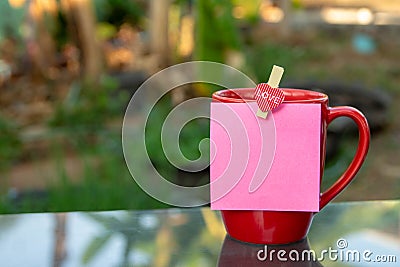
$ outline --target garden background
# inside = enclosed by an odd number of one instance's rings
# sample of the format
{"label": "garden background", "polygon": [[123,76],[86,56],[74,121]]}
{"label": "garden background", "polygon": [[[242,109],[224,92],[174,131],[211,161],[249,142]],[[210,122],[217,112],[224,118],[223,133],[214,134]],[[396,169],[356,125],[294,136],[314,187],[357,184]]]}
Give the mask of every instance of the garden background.
{"label": "garden background", "polygon": [[[284,86],[321,90],[329,94],[332,105],[349,105],[357,107],[367,116],[372,130],[372,142],[366,162],[352,184],[335,201],[399,198],[400,188],[400,121],[398,117],[400,110],[400,34],[400,4],[396,1],[366,1],[348,0],[332,1],[302,0],[284,1],[253,0],[152,1],[134,0],[9,0],[0,2],[0,213],[91,210],[140,209],[162,208],[168,206],[147,196],[134,182],[125,164],[121,143],[121,129],[124,112],[130,98],[146,78],[166,67],[191,60],[207,60],[225,63],[241,70],[257,82],[265,81],[273,64],[285,66]],[[208,170],[192,174],[174,168],[163,155],[160,138],[161,122],[174,106],[191,97],[208,96],[217,88],[202,84],[194,84],[173,91],[162,99],[150,116],[146,144],[152,161],[159,172],[178,184],[193,186],[207,183],[209,176]],[[329,127],[327,165],[322,187],[326,188],[342,173],[353,157],[357,141],[354,125],[347,120],[340,120]],[[198,142],[209,135],[208,121],[199,119],[187,124],[181,133],[180,142],[183,153],[192,160],[199,156]]]}

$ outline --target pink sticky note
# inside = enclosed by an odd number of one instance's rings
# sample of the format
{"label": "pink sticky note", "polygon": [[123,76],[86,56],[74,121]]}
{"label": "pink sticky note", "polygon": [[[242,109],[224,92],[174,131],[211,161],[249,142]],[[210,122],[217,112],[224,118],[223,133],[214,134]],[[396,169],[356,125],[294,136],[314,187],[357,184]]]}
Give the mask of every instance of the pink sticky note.
{"label": "pink sticky note", "polygon": [[256,112],[258,107],[256,102],[244,103],[220,103],[212,102],[211,107],[211,120],[210,131],[211,147],[210,184],[211,208],[218,210],[270,210],[293,211],[319,211],[320,163],[321,106],[317,104],[283,104],[273,111],[271,116],[264,120],[257,117]]}

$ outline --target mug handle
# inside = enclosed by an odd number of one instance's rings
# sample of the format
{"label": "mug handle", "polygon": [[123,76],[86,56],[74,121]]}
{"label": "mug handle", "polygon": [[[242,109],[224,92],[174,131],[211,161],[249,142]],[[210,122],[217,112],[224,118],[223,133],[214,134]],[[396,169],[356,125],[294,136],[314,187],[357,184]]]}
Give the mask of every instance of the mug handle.
{"label": "mug handle", "polygon": [[370,138],[370,133],[368,123],[364,115],[358,110],[354,108],[345,106],[340,106],[338,107],[328,107],[327,114],[327,124],[331,123],[335,119],[342,116],[348,117],[352,119],[357,125],[359,133],[359,137],[358,146],[354,157],[351,163],[342,175],[331,187],[321,194],[320,203],[320,210],[323,208],[346,187],[353,179],[360,168],[367,154],[369,146]]}

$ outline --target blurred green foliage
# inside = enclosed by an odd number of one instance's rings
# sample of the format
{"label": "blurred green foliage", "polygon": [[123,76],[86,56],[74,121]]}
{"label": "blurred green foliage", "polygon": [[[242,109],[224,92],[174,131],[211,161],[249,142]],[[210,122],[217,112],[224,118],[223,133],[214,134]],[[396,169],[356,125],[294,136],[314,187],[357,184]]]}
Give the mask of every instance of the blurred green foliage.
{"label": "blurred green foliage", "polygon": [[113,25],[117,27],[124,23],[128,23],[132,25],[139,25],[145,13],[143,6],[140,5],[140,1],[113,0],[93,0],[94,4],[98,21],[105,22]]}
{"label": "blurred green foliage", "polygon": [[71,88],[68,96],[64,103],[58,106],[53,117],[49,122],[49,125],[53,127],[63,127],[75,131],[81,129],[99,129],[103,128],[108,119],[114,116],[119,115],[128,96],[122,92],[117,92],[116,89],[118,85],[117,81],[108,76],[104,75],[101,78],[98,84],[92,84],[74,83]]}
{"label": "blurred green foliage", "polygon": [[23,22],[25,16],[25,12],[26,12],[25,8],[19,8],[17,9],[10,7],[8,1],[0,1],[0,40],[5,37],[10,37],[19,39],[21,36],[21,26]]}
{"label": "blurred green foliage", "polygon": [[242,20],[252,25],[253,25],[260,21],[259,10],[262,0],[255,0],[251,1],[245,0],[232,0],[233,5],[235,6],[239,6],[240,8],[240,12],[243,13],[243,17],[240,19]]}
{"label": "blurred green foliage", "polygon": [[[222,63],[226,62],[227,56],[230,51],[239,51],[242,47],[242,43],[239,30],[235,20],[232,15],[233,5],[231,0],[224,0],[220,1],[214,0],[206,0],[202,1],[196,1],[194,7],[195,15],[194,13],[196,29],[194,33],[195,45],[193,55],[194,60],[218,62]],[[208,92],[209,96],[214,92],[218,90],[219,87],[211,84],[202,84],[202,91]]]}
{"label": "blurred green foliage", "polygon": [[231,0],[224,0],[220,1],[214,0],[204,0],[202,1],[196,1],[195,12],[196,24],[195,39],[196,47],[195,45],[194,58],[196,60],[205,60],[219,62],[224,62],[226,53],[228,49],[239,50],[241,46],[238,29],[235,23],[235,21],[232,15],[232,10],[233,6]]}
{"label": "blurred green foliage", "polygon": [[[60,143],[54,143],[52,153],[57,169],[57,175],[58,179],[53,183],[49,184],[45,191],[41,192],[26,192],[21,195],[14,196],[10,193],[2,196],[2,201],[0,201],[0,213],[43,212],[52,212],[81,210],[86,211],[125,209],[143,209],[164,208],[169,206],[154,199],[146,194],[134,181],[127,168],[123,157],[122,150],[121,137],[119,131],[103,130],[98,132],[96,136],[97,140],[94,144],[78,142],[72,133],[68,145],[77,151],[78,157],[84,166],[83,173],[78,177],[70,177],[66,170],[65,162],[68,154]],[[43,174],[43,179],[46,179],[47,174]]]}
{"label": "blurred green foliage", "polygon": [[145,134],[145,142],[148,154],[154,166],[161,175],[169,179],[173,179],[172,177],[176,174],[176,170],[173,165],[169,162],[164,153],[161,140],[161,131],[165,120],[172,107],[171,99],[169,95],[164,95],[160,101],[155,105],[149,115],[148,119],[146,123]]}
{"label": "blurred green foliage", "polygon": [[[152,162],[161,175],[168,178],[173,181],[176,180],[177,169],[173,166],[165,156],[161,140],[161,133],[164,121],[173,107],[171,100],[170,95],[165,95],[154,107],[150,114],[146,125],[145,140],[147,151]],[[200,157],[200,152],[198,146],[201,140],[209,136],[209,124],[207,120],[196,119],[191,121],[184,126],[180,132],[179,139],[179,145],[182,153],[188,160],[194,160]]]}
{"label": "blurred green foliage", "polygon": [[[285,74],[284,78],[286,81],[288,77],[294,79],[301,76],[304,80],[305,75],[312,76],[307,78],[321,78],[326,74],[323,69],[319,68],[315,70],[311,68],[306,72],[304,72],[304,64],[308,64],[312,62],[317,62],[328,58],[327,52],[322,49],[312,47],[308,48],[303,46],[293,46],[289,44],[279,43],[271,41],[261,42],[251,47],[251,49],[246,49],[246,56],[249,64],[258,82],[266,81],[268,77],[268,70],[272,69],[273,65],[285,66]],[[302,64],[293,64],[293,62],[298,62]]]}
{"label": "blurred green foliage", "polygon": [[10,166],[13,162],[15,160],[20,156],[22,147],[21,141],[19,137],[18,127],[8,120],[0,117],[0,170],[3,170]]}

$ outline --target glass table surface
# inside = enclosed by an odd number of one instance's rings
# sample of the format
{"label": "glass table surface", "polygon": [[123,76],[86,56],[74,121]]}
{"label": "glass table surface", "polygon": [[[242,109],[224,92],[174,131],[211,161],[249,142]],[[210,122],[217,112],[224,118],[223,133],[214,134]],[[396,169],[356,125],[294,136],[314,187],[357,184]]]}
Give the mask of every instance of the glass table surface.
{"label": "glass table surface", "polygon": [[219,212],[206,208],[174,209],[139,211],[76,212],[64,213],[49,213],[6,215],[0,216],[0,266],[159,266],[351,266],[400,266],[400,201],[366,201],[360,202],[335,203],[329,205],[315,216],[307,238],[294,244],[276,246],[268,245],[252,245],[236,241],[227,236]]}

